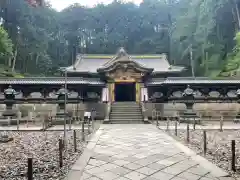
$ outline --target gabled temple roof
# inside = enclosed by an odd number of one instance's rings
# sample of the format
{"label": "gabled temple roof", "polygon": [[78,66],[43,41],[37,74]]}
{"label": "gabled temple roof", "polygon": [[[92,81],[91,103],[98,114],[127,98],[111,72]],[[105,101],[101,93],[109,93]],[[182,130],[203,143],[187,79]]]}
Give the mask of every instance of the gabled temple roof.
{"label": "gabled temple roof", "polygon": [[154,86],[170,84],[177,84],[175,85],[182,84],[239,84],[240,82],[240,80],[213,80],[206,77],[194,77],[169,77],[167,78],[153,78],[151,79],[147,82],[146,83],[147,86]]}
{"label": "gabled temple roof", "polygon": [[[27,77],[25,78],[0,78],[0,84],[4,84],[9,85],[7,84],[16,85],[14,84],[29,85],[47,84],[54,85],[65,84],[65,77]],[[83,78],[67,77],[67,84],[74,84],[93,85],[103,85],[104,87],[105,83],[104,82],[97,78]]]}
{"label": "gabled temple roof", "polygon": [[[79,54],[76,61],[74,65],[71,66],[66,68],[68,72],[72,72],[91,73],[97,73],[99,69],[108,67],[110,65],[115,62],[115,61],[119,55],[120,54],[110,55],[93,55],[87,54],[89,55],[83,55]],[[185,69],[184,67],[176,66],[171,66],[169,63],[165,54],[155,54],[151,55],[150,54],[146,55],[128,55],[129,59],[137,63],[142,67],[145,68],[154,69],[152,73],[159,73],[176,72],[180,72],[184,70]],[[122,52],[123,54],[126,52]]]}

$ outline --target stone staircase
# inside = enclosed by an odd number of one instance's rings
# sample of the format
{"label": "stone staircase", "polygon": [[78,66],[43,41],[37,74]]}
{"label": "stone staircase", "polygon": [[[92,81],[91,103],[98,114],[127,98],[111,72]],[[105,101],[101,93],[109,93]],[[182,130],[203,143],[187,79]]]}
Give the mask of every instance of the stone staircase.
{"label": "stone staircase", "polygon": [[111,107],[110,117],[109,119],[111,124],[144,124],[142,111],[139,103],[135,102],[114,102]]}

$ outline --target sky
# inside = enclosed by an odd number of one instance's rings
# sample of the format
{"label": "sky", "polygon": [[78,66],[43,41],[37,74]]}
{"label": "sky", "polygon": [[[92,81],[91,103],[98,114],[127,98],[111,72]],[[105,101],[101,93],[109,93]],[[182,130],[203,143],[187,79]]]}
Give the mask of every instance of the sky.
{"label": "sky", "polygon": [[[103,3],[108,4],[112,2],[114,0],[47,0],[52,4],[53,8],[57,9],[59,11],[70,5],[74,3],[80,3],[82,5],[91,7],[98,3]],[[124,1],[133,2],[137,4],[140,4],[142,0],[126,0]]]}

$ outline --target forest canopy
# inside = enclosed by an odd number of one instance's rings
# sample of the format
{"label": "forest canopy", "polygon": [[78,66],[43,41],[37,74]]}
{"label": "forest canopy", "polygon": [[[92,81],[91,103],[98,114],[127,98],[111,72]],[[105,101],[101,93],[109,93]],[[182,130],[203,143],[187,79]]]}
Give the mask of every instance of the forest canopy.
{"label": "forest canopy", "polygon": [[9,71],[35,75],[56,75],[57,70],[61,67],[71,65],[75,60],[77,53],[101,54],[114,54],[119,47],[123,46],[131,54],[148,54],[165,53],[169,56],[169,60],[172,65],[182,65],[190,69],[198,76],[221,77],[239,77],[240,49],[240,23],[239,10],[240,4],[239,0],[145,0],[138,6],[132,3],[124,3],[118,0],[114,0],[110,5],[99,4],[93,8],[84,7],[78,4],[74,4],[59,12],[55,11],[48,3],[44,6],[32,6],[24,0],[2,0],[0,3],[0,56],[2,67],[6,67]]}

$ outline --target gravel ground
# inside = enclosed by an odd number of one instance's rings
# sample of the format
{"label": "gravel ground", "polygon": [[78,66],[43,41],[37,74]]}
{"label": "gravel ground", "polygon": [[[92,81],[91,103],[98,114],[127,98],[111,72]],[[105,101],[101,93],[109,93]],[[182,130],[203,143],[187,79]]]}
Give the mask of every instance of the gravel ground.
{"label": "gravel ground", "polygon": [[[240,131],[238,130],[223,130],[225,131],[221,132],[218,130],[206,130],[207,132],[207,153],[205,157],[212,162],[221,168],[226,170],[227,171],[234,177],[237,179],[240,179]],[[186,142],[186,130],[179,130],[178,133],[178,137],[174,136],[174,130],[169,131],[169,133],[175,138],[186,144],[189,147],[197,153],[203,155],[203,131],[201,130],[190,130],[190,142],[188,145]],[[231,140],[235,140],[236,142],[236,166],[237,170],[235,174],[231,169]]]}
{"label": "gravel ground", "polygon": [[63,168],[59,169],[59,159],[58,140],[63,136],[63,132],[55,131],[56,132],[49,131],[45,132],[8,132],[9,135],[14,138],[14,141],[0,144],[0,180],[23,180],[27,179],[26,175],[27,169],[27,160],[29,157],[33,157],[34,177],[35,180],[59,180],[64,178],[69,169],[79,156],[86,144],[81,141],[81,135],[80,131],[77,131],[77,153],[74,152],[73,141],[73,131],[68,131],[67,135],[68,139],[68,144],[66,149],[64,153]]}

